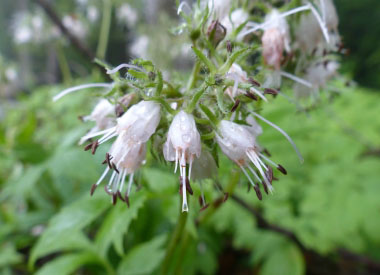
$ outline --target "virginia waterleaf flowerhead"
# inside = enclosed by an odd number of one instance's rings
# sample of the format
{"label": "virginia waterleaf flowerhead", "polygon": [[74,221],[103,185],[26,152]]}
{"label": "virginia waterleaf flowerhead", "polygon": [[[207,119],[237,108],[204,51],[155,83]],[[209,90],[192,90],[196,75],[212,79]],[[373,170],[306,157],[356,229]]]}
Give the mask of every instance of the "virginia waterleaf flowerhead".
{"label": "virginia waterleaf flowerhead", "polygon": [[[183,202],[182,207],[183,212],[188,211],[188,206],[186,194],[187,186],[186,182],[191,178],[192,165],[195,158],[199,158],[201,151],[201,146],[200,135],[197,129],[193,115],[189,114],[182,110],[173,118],[173,120],[168,131],[166,144],[164,144],[163,151],[164,156],[167,161],[175,161],[175,173],[179,162],[180,168],[182,195]],[[188,178],[185,176],[187,175],[186,170],[187,164],[189,164]]]}

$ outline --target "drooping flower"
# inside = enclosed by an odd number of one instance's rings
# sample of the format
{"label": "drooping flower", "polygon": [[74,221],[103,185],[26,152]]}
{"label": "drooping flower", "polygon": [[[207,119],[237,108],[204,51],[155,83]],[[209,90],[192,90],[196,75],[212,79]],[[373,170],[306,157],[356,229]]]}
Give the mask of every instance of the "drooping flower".
{"label": "drooping flower", "polygon": [[[182,206],[182,211],[188,211],[188,206],[186,194],[187,186],[186,182],[191,178],[192,165],[195,157],[199,158],[201,151],[201,145],[200,136],[195,123],[194,117],[184,111],[180,111],[174,118],[169,128],[167,136],[167,140],[164,145],[163,152],[164,156],[167,161],[175,161],[175,173],[179,162],[180,167],[181,183],[183,201]],[[187,164],[189,164],[188,178],[186,177],[187,173],[186,168]]]}
{"label": "drooping flower", "polygon": [[[273,162],[263,154],[261,152],[256,140],[256,133],[251,131],[253,130],[246,126],[237,124],[233,122],[225,120],[222,120],[219,125],[219,132],[216,136],[217,142],[223,153],[238,165],[251,183],[259,198],[261,198],[261,194],[257,185],[247,172],[246,167],[249,170],[256,180],[264,186],[265,191],[269,191],[272,192],[273,188],[271,182],[273,178],[273,171],[270,165],[272,165],[285,174],[286,174],[286,170],[280,165],[278,165]],[[258,126],[250,125],[256,127]]]}
{"label": "drooping flower", "polygon": [[89,148],[95,149],[99,145],[116,136],[118,136],[107,154],[104,163],[109,164],[96,184],[94,184],[91,190],[91,195],[96,188],[103,180],[110,170],[115,169],[106,188],[107,193],[112,194],[114,204],[118,196],[122,199],[121,193],[126,175],[130,175],[128,187],[124,200],[129,204],[128,198],[130,191],[134,173],[140,166],[145,158],[146,150],[146,143],[155,131],[160,121],[160,105],[151,101],[140,101],[139,103],[132,106],[127,112],[117,119],[117,125],[104,131],[102,131],[85,136],[84,138],[93,137],[103,135],[103,137],[91,144]]}
{"label": "drooping flower", "polygon": [[325,49],[330,50],[337,50],[337,45],[340,44],[340,37],[338,31],[338,25],[339,21],[335,7],[331,0],[322,0],[317,2],[317,6],[322,14],[322,20],[326,26],[326,30],[329,34],[330,41],[326,41],[324,38],[324,34],[316,17],[312,14],[303,15],[300,20],[300,23],[297,28],[296,32],[296,38],[298,45],[303,52],[307,54],[313,53],[319,55],[321,55]]}
{"label": "drooping flower", "polygon": [[[83,121],[93,121],[97,124],[86,134],[91,134],[111,127],[114,126],[115,120],[115,106],[111,104],[108,100],[104,99],[101,99],[98,103],[93,110],[90,115],[83,117],[82,116]],[[82,138],[79,143],[79,144],[83,144],[86,140]]]}

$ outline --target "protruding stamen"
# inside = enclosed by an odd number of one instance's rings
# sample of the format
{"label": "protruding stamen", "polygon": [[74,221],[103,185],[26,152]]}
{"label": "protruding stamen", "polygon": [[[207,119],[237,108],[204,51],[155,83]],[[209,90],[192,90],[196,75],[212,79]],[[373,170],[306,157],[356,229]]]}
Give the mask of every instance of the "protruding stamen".
{"label": "protruding stamen", "polygon": [[258,81],[254,80],[251,76],[249,79],[248,77],[248,82],[251,84],[256,85],[258,87],[262,86],[261,85]]}
{"label": "protruding stamen", "polygon": [[262,199],[262,194],[258,185],[254,186],[254,189],[259,200],[261,201]]}
{"label": "protruding stamen", "polygon": [[267,102],[268,101],[262,93],[254,87],[251,87],[250,90],[252,91],[265,101]]}
{"label": "protruding stamen", "polygon": [[278,164],[277,169],[285,175],[287,175],[287,171],[282,165]]}
{"label": "protruding stamen", "polygon": [[281,75],[288,78],[305,86],[309,88],[312,88],[313,85],[309,82],[303,79],[289,73],[282,71],[281,70],[280,75]]}
{"label": "protruding stamen", "polygon": [[128,187],[127,194],[129,197],[130,194],[133,181],[134,174],[132,173],[129,178]]}
{"label": "protruding stamen", "polygon": [[90,192],[91,197],[94,193],[98,185],[94,184],[93,184],[90,191]]}
{"label": "protruding stamen", "polygon": [[125,68],[130,68],[141,72],[145,72],[145,70],[144,69],[134,65],[123,63],[125,64],[121,64],[116,67],[115,68],[111,70],[107,69],[106,73],[109,74],[113,74],[119,71],[120,69]]}
{"label": "protruding stamen", "polygon": [[179,156],[178,149],[176,149],[175,162],[175,168],[174,173],[176,173],[178,166]]}
{"label": "protruding stamen", "polygon": [[183,1],[183,3],[182,1],[178,7],[177,11],[177,15],[180,15],[181,12],[184,11],[185,8],[187,8],[190,14],[192,11],[192,9],[191,8],[186,1]]}
{"label": "protruding stamen", "polygon": [[240,166],[241,169],[249,181],[254,188],[255,184],[247,172],[243,166]]}
{"label": "protruding stamen", "polygon": [[93,142],[91,148],[91,153],[94,155],[96,151],[97,147],[98,149],[99,144],[97,140]]}
{"label": "protruding stamen", "polygon": [[117,201],[117,197],[118,197],[116,193],[113,193],[112,196],[112,204],[115,205],[116,205]]}
{"label": "protruding stamen", "polygon": [[107,83],[88,83],[90,84],[86,84],[80,85],[66,89],[61,92],[55,96],[53,97],[53,101],[57,101],[58,100],[64,96],[70,93],[80,90],[90,88],[102,87],[109,88],[113,86],[113,84]]}
{"label": "protruding stamen", "polygon": [[231,107],[231,112],[235,112],[238,107],[240,103],[240,100],[238,99],[236,99],[234,104],[232,108]]}
{"label": "protruding stamen", "polygon": [[270,94],[274,96],[277,96],[278,92],[278,91],[275,90],[270,88],[265,88],[264,90],[264,94]]}
{"label": "protruding stamen", "polygon": [[301,154],[293,141],[287,133],[279,127],[266,119],[260,115],[254,112],[251,112],[252,114],[268,124],[274,128],[278,131],[283,135],[284,135],[287,140],[289,141],[293,148],[296,152],[299,158],[301,163],[303,163],[304,160]]}
{"label": "protruding stamen", "polygon": [[229,197],[229,193],[227,192],[224,193],[223,202],[226,202]]}
{"label": "protruding stamen", "polygon": [[182,156],[180,166],[181,171],[182,169],[182,201],[183,199],[182,208],[182,212],[188,212],[188,207],[186,193],[187,193],[186,182],[186,167],[185,156],[185,152],[182,152]]}
{"label": "protruding stamen", "polygon": [[[89,134],[82,137],[82,139],[86,140],[97,136],[104,135],[104,134],[106,135],[111,134],[115,131],[116,127],[114,127],[104,130]],[[102,138],[99,141],[99,143],[102,139]]]}
{"label": "protruding stamen", "polygon": [[110,169],[111,168],[107,167],[99,179],[96,183],[95,185],[98,186],[103,180],[107,174]]}
{"label": "protruding stamen", "polygon": [[115,171],[118,175],[119,173],[119,171],[116,166],[115,163],[112,162],[112,167]]}
{"label": "protruding stamen", "polygon": [[257,96],[252,93],[249,91],[247,91],[245,95],[246,96],[249,98],[250,98],[256,101],[258,100]]}
{"label": "protruding stamen", "polygon": [[230,40],[227,40],[226,43],[227,52],[230,53],[232,53],[232,44]]}

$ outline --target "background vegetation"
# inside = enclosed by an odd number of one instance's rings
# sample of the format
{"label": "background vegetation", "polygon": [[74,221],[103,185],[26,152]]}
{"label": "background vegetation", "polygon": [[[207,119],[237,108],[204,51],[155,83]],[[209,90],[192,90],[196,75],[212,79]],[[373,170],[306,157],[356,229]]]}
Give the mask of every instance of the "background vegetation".
{"label": "background vegetation", "polygon": [[[358,85],[337,80],[334,84],[341,92],[324,95],[324,105],[307,113],[301,112],[284,98],[278,96],[264,111],[264,116],[284,128],[297,144],[306,161],[300,165],[292,149],[273,129],[264,126],[264,133],[258,140],[263,140],[276,161],[286,165],[288,176],[276,175],[280,180],[275,183],[275,193],[259,202],[253,192],[246,191],[246,180],[226,158],[220,161],[219,184],[231,194],[228,198],[209,181],[205,186],[210,207],[201,213],[197,201],[200,189],[195,185],[185,230],[174,249],[168,241],[178,227],[180,203],[176,176],[168,165],[145,166],[139,174],[143,190],[132,196],[129,210],[123,203],[112,206],[107,195],[99,189],[92,198],[89,194],[90,187],[102,172],[101,159],[107,148],[103,147],[94,157],[77,146],[78,139],[89,129],[76,117],[89,113],[94,103],[87,98],[91,91],[75,94],[54,104],[50,99],[64,88],[80,83],[100,81],[104,76],[63,36],[43,44],[14,45],[14,14],[21,10],[39,12],[50,22],[36,1],[4,1],[0,11],[0,23],[3,30],[0,34],[0,83],[0,274],[150,274],[154,273],[197,274],[380,274],[380,202],[379,198],[380,154],[380,121],[377,117],[380,104],[380,94],[363,86],[380,89],[379,77],[380,51],[378,36],[380,31],[375,0],[349,1],[338,0],[336,4],[341,18],[340,30],[350,54],[343,59],[342,73],[357,80]],[[111,64],[118,64],[130,59],[133,54],[127,46],[137,35],[146,34],[160,42],[159,46],[147,51],[159,57],[154,61],[164,66],[175,63],[179,71],[186,69],[186,60],[176,64],[179,55],[161,58],[176,37],[155,37],[158,28],[167,29],[173,25],[175,10],[174,3],[161,3],[151,11],[140,1],[129,2],[138,12],[141,25],[134,27],[115,21],[117,8],[112,11],[111,31],[106,58]],[[101,18],[89,25],[85,44],[92,51],[97,51]],[[84,15],[73,1],[55,1],[53,7],[59,16],[75,13]],[[17,70],[17,77],[14,81],[5,77],[8,68]],[[88,3],[104,9],[106,1],[94,1]],[[113,1],[115,8],[125,1]],[[100,56],[107,52],[98,49]],[[157,23],[155,28],[148,24]]]}

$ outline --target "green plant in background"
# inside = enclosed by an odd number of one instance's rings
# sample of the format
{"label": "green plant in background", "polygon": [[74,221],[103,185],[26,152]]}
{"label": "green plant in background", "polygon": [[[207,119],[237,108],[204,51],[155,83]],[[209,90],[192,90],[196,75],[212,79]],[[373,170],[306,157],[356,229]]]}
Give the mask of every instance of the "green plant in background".
{"label": "green plant in background", "polygon": [[[380,205],[377,199],[378,159],[371,157],[376,154],[379,123],[371,118],[376,117],[377,97],[362,90],[344,87],[339,80],[328,85],[329,90],[337,89],[343,93],[319,93],[334,72],[335,57],[323,54],[327,50],[334,50],[336,45],[325,43],[325,39],[336,39],[336,34],[321,10],[320,2],[299,7],[298,0],[289,4],[260,24],[247,19],[262,20],[259,12],[271,13],[268,5],[253,5],[248,1],[226,2],[231,4],[223,17],[223,7],[197,3],[192,6],[181,3],[178,9],[184,20],[175,32],[186,33],[190,38],[196,61],[192,70],[186,77],[173,73],[170,77],[153,63],[144,59],[137,59],[114,68],[98,60],[113,81],[107,84],[97,73],[83,83],[59,93],[61,86],[41,87],[25,98],[14,108],[8,107],[0,131],[0,175],[1,193],[0,267],[2,273],[73,274],[212,274],[223,271],[232,274],[242,272],[268,274],[334,273],[345,270],[376,272],[379,265],[371,259],[380,257],[377,215]],[[282,55],[293,32],[300,22],[313,22],[317,18],[318,41],[316,51],[291,44],[297,58]],[[311,98],[290,98],[296,105],[289,104],[289,94],[294,81],[312,90]],[[306,160],[301,166],[290,146],[286,146],[281,134],[292,137]],[[94,192],[103,169],[113,172],[105,192]],[[276,183],[273,196],[262,197],[260,186],[266,191],[272,190],[272,183]],[[287,17],[290,33],[282,29],[288,11],[300,11]],[[268,164],[289,175],[276,182],[278,175]],[[249,34],[263,28],[262,41]],[[87,142],[85,148],[95,155],[79,150],[77,144]],[[93,121],[95,125],[90,131],[81,121]],[[86,86],[91,90],[66,95]],[[239,7],[251,12],[245,19]],[[181,177],[173,173],[177,162]],[[244,31],[249,36],[242,40],[238,35]],[[308,114],[304,110],[312,107],[319,107]],[[260,126],[255,120],[265,118],[264,123]],[[107,193],[111,194],[114,205],[110,204]],[[270,121],[280,125],[288,134],[274,125]],[[115,140],[112,146],[106,144],[109,139]],[[253,198],[252,187],[260,201]],[[176,162],[171,167],[164,160]],[[324,36],[321,27],[329,30]],[[92,140],[101,133],[103,138]],[[287,164],[285,169],[276,162]],[[52,103],[53,96],[60,101]],[[127,202],[115,204],[118,199]],[[126,67],[127,74],[120,73]]]}

